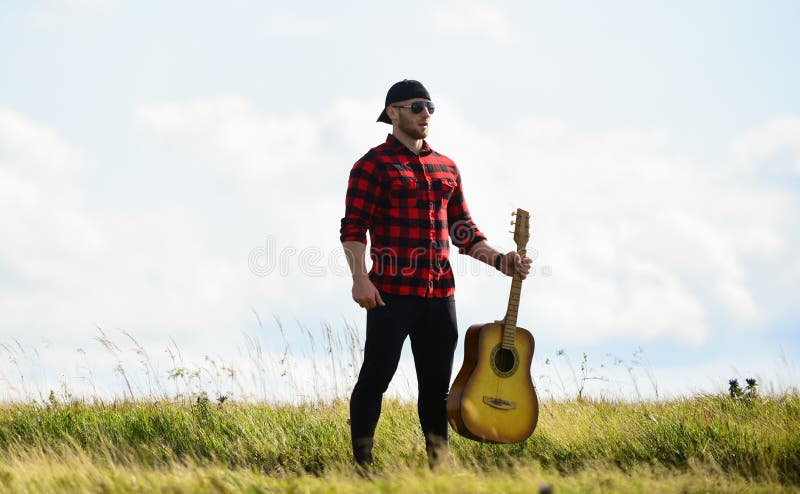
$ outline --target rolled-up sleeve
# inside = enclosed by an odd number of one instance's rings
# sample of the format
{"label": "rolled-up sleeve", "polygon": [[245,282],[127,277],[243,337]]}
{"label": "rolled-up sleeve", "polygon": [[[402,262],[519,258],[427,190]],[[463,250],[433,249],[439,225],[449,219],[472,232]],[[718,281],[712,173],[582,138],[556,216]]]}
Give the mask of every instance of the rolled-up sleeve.
{"label": "rolled-up sleeve", "polygon": [[463,194],[460,174],[458,174],[456,180],[456,185],[447,207],[449,233],[453,244],[458,247],[459,253],[466,254],[476,243],[487,240],[485,236],[478,228],[472,219]]}
{"label": "rolled-up sleeve", "polygon": [[376,164],[362,157],[353,167],[350,173],[345,201],[345,216],[341,219],[340,242],[351,241],[359,241],[366,244],[366,233],[370,225],[376,208],[377,200],[381,192],[381,185]]}

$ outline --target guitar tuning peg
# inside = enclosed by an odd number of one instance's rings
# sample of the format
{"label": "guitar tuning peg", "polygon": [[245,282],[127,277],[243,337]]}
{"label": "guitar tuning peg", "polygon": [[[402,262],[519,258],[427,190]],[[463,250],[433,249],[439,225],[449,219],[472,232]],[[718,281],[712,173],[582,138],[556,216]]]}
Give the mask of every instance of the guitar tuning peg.
{"label": "guitar tuning peg", "polygon": [[510,225],[514,225],[515,223],[514,219],[513,221],[512,219],[510,222]]}
{"label": "guitar tuning peg", "polygon": [[508,233],[514,234],[515,232],[512,230],[511,229]]}
{"label": "guitar tuning peg", "polygon": [[517,212],[516,211],[512,211],[511,214],[512,216],[516,216]]}

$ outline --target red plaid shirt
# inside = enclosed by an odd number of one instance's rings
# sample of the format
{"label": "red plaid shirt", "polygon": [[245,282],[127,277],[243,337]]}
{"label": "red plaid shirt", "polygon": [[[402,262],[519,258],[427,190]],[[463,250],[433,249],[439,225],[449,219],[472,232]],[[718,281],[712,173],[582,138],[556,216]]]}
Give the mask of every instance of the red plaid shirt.
{"label": "red plaid shirt", "polygon": [[378,290],[393,294],[427,297],[448,297],[454,293],[455,283],[449,260],[449,238],[464,254],[476,243],[486,239],[473,222],[464,199],[458,168],[452,160],[432,150],[425,140],[418,156],[390,134],[384,143],[372,149],[355,163],[350,173],[346,198],[345,216],[341,221],[340,240],[366,242],[366,231],[370,234],[372,267],[368,275]]}

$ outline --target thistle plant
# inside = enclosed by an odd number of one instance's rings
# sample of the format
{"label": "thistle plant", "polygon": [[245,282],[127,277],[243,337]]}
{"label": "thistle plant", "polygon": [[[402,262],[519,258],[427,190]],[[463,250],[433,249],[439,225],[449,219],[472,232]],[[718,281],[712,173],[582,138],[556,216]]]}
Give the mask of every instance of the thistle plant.
{"label": "thistle plant", "polygon": [[757,386],[757,382],[755,378],[745,378],[746,385],[743,390],[735,377],[729,380],[729,395],[733,400],[742,399],[750,400],[758,397]]}
{"label": "thistle plant", "polygon": [[740,386],[736,378],[729,379],[729,396],[733,399],[740,399],[743,395],[743,391]]}
{"label": "thistle plant", "polygon": [[744,392],[746,398],[751,399],[757,398],[758,395],[757,390],[757,383],[755,378],[746,378],[746,386]]}

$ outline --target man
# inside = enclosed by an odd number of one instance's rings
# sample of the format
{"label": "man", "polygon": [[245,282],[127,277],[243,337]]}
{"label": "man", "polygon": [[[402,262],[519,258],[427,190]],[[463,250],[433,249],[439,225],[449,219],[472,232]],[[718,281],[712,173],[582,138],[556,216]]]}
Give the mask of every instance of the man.
{"label": "man", "polygon": [[[419,81],[403,80],[390,87],[378,121],[391,124],[393,130],[384,143],[368,151],[351,169],[348,184],[345,215],[341,222],[340,238],[353,276],[352,299],[367,311],[366,336],[363,362],[350,402],[351,434],[354,458],[358,465],[371,465],[374,432],[380,415],[382,398],[396,370],[406,336],[410,337],[418,383],[418,412],[430,463],[435,465],[447,451],[448,435],[446,404],[458,335],[454,299],[454,279],[448,258],[450,237],[460,251],[493,266],[509,276],[518,271],[523,278],[529,273],[531,260],[520,256],[514,251],[504,254],[491,247],[472,220],[463,195],[459,170],[450,159],[432,150],[425,140],[435,107],[426,88]],[[367,271],[365,257],[367,230],[370,234],[372,267]]]}

